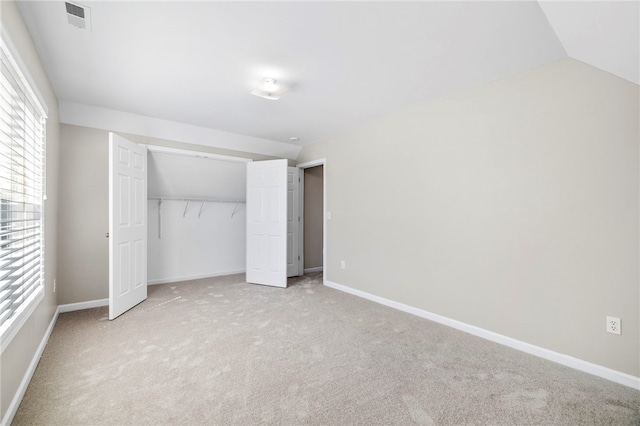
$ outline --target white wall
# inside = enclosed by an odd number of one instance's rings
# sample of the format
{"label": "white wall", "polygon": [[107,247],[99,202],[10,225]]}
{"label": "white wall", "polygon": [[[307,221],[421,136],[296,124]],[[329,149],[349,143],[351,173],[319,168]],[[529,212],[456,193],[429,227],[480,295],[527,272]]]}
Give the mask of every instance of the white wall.
{"label": "white wall", "polygon": [[158,201],[149,200],[148,205],[148,280],[150,284],[177,281],[243,272],[245,268],[246,238],[245,226],[246,210],[244,203],[239,204],[235,215],[231,217],[236,203],[206,203],[199,218],[201,202],[191,202],[184,218],[185,201],[162,201],[162,233],[159,239],[159,230]]}
{"label": "white wall", "polygon": [[[326,157],[327,209],[333,216],[327,223],[327,280],[408,305],[493,332],[635,376],[640,376],[639,195],[640,93],[637,85],[577,61],[566,59],[391,116],[331,140],[305,147],[298,159],[300,163]],[[605,316],[622,317],[622,335],[605,333]],[[347,269],[339,267],[343,259]]]}

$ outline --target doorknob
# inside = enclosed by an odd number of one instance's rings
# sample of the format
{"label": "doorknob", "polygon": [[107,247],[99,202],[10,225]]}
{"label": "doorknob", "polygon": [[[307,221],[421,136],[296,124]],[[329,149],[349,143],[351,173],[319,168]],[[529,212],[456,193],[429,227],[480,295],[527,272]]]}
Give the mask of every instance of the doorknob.
{"label": "doorknob", "polygon": [[109,233],[107,233],[109,232],[105,233],[105,237],[108,238],[109,238]]}

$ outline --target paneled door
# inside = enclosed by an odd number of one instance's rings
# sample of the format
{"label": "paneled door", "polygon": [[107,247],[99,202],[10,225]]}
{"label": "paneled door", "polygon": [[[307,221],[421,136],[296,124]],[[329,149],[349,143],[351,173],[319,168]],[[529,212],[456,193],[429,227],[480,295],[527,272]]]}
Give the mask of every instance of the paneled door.
{"label": "paneled door", "polygon": [[287,283],[287,160],[272,160],[247,163],[247,242],[246,281],[255,284],[260,284],[285,288]]}
{"label": "paneled door", "polygon": [[109,281],[109,319],[112,320],[146,299],[147,295],[147,240],[147,152],[146,148],[110,132],[109,137]]}
{"label": "paneled door", "polygon": [[300,218],[300,205],[299,201],[300,191],[300,170],[296,167],[288,167],[287,176],[287,269],[287,276],[290,277],[302,275],[301,268],[301,262],[299,248]]}

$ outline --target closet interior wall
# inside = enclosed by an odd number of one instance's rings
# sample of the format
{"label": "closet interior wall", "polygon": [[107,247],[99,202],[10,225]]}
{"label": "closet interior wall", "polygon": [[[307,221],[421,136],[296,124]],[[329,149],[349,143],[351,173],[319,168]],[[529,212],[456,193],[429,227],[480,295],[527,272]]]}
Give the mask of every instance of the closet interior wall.
{"label": "closet interior wall", "polygon": [[148,246],[148,284],[157,284],[239,273],[245,271],[246,240],[246,163],[220,160],[209,158],[149,151],[148,218],[147,242]]}
{"label": "closet interior wall", "polygon": [[148,200],[148,284],[156,284],[244,272],[246,244],[245,231],[246,218],[244,204],[214,202],[190,202],[174,200]]}

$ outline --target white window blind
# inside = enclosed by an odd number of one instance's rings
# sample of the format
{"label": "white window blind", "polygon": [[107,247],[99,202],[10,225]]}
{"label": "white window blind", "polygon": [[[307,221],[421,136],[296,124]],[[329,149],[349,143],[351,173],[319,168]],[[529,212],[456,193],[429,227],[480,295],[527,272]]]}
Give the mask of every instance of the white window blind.
{"label": "white window blind", "polygon": [[3,40],[0,44],[0,261],[0,335],[3,349],[35,307],[44,294],[44,206],[43,202],[46,114]]}

